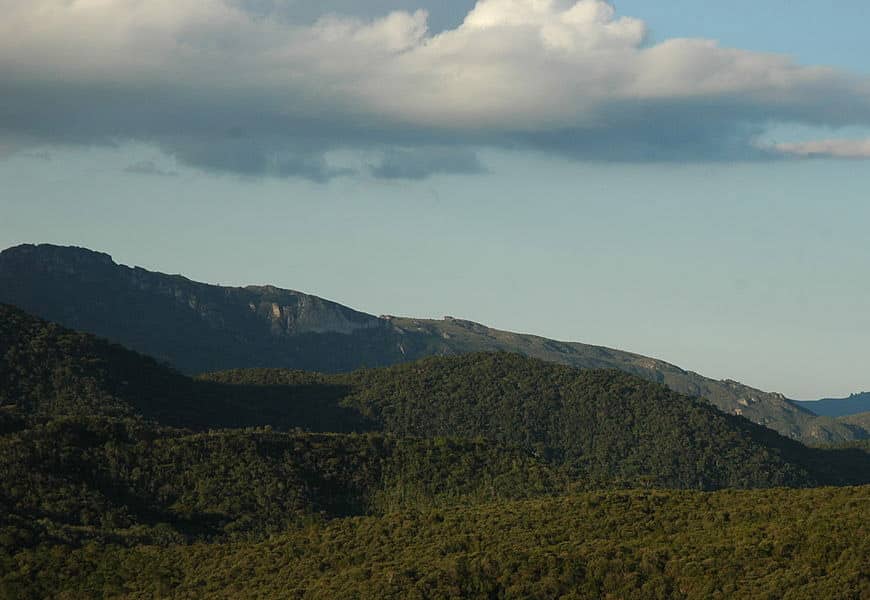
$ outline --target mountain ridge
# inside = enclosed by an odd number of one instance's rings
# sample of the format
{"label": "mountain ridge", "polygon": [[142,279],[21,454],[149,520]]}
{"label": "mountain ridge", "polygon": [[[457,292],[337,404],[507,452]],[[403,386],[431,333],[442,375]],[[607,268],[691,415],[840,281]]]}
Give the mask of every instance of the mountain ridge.
{"label": "mountain ridge", "polygon": [[799,401],[799,405],[821,416],[838,417],[844,417],[861,413],[870,412],[870,392],[852,393],[849,397],[843,398],[826,398],[818,400],[806,401]]}
{"label": "mountain ridge", "polygon": [[209,435],[223,430],[245,435],[263,427],[278,434],[293,432],[388,435],[403,440],[477,440],[536,459],[582,485],[708,489],[867,483],[865,455],[849,450],[812,449],[741,417],[724,414],[706,402],[678,394],[663,386],[615,369],[578,369],[516,354],[497,352],[428,357],[389,367],[334,374],[278,369],[240,369],[190,378],[143,355],[97,337],[45,321],[7,305],[0,305],[0,419],[13,427],[11,433],[50,422],[72,421],[78,441],[93,437],[85,431],[124,422],[144,431],[179,427]]}
{"label": "mountain ridge", "polygon": [[667,386],[680,394],[705,398],[726,413],[741,415],[793,438],[815,443],[829,443],[865,438],[869,433],[858,425],[818,419],[814,414],[780,394],[758,390],[733,381],[710,379],[660,360],[604,347],[496,330],[474,322],[450,317],[440,320],[371,315],[316,296],[268,285],[223,287],[193,281],[180,275],[171,275],[116,264],[108,254],[82,248],[47,245],[22,245],[0,252],[0,300],[65,326],[99,335],[171,364],[188,374],[237,368],[275,367],[339,373],[365,367],[387,366],[429,356],[485,351],[506,351],[580,368],[615,368]]}

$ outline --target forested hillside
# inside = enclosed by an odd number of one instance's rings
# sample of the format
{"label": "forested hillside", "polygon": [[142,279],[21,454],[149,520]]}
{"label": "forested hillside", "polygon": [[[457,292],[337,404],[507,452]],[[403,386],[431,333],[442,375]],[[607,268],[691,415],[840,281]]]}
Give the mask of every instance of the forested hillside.
{"label": "forested hillside", "polygon": [[368,429],[359,415],[337,405],[338,399],[347,392],[339,386],[326,383],[305,384],[279,390],[222,386],[193,380],[150,358],[88,334],[83,334],[31,316],[13,307],[0,305],[0,406],[12,410],[14,414],[46,418],[64,416],[144,417],[167,425],[206,429],[216,427],[236,428],[259,425],[269,425],[284,429],[298,427],[308,430],[337,432]]}
{"label": "forested hillside", "polygon": [[0,438],[0,479],[5,482],[0,498],[0,545],[9,551],[50,542],[77,545],[90,541],[128,545],[260,537],[317,520],[359,515],[563,493],[569,489],[569,479],[555,467],[516,448],[476,440],[400,438],[378,434],[291,434],[262,430],[224,430],[201,434],[152,426],[131,420],[80,417],[56,419]]}
{"label": "forested hillside", "polygon": [[290,391],[316,380],[348,391],[339,404],[358,410],[360,415],[378,428],[396,435],[482,437],[525,448],[581,478],[623,484],[703,489],[734,487],[860,483],[870,480],[870,463],[866,454],[847,450],[813,450],[742,418],[724,414],[705,403],[675,394],[666,388],[617,371],[577,370],[516,355],[487,353],[425,359],[413,363],[343,375],[319,375],[283,370],[240,370],[206,375],[207,381],[262,387],[275,393],[284,387]]}
{"label": "forested hillside", "polygon": [[[857,598],[866,591],[866,526],[870,449],[864,441],[828,448],[809,448],[738,416],[721,413],[709,404],[617,370],[580,370],[509,353],[480,353],[430,358],[391,367],[336,375],[274,369],[231,370],[192,379],[155,360],[106,341],[41,320],[8,305],[0,308],[0,598],[203,597],[287,596],[294,597],[548,597],[569,592],[578,597],[689,597],[778,595],[795,586],[828,597]],[[691,494],[674,490],[756,489],[741,493]],[[796,491],[817,485],[860,486]]]}
{"label": "forested hillside", "polygon": [[36,319],[12,308],[4,308],[0,336],[0,387],[5,404],[15,407],[10,413],[33,419],[100,416],[150,419],[162,425],[202,430],[256,426],[326,432],[382,432],[402,437],[482,439],[519,449],[566,472],[575,480],[607,486],[647,485],[696,489],[862,483],[869,474],[862,451],[814,451],[742,418],[723,414],[704,402],[685,397],[622,372],[578,370],[511,354],[477,354],[425,359],[419,362],[343,375],[321,375],[289,371],[259,370],[225,372],[194,381],[122,347]]}
{"label": "forested hillside", "polygon": [[428,320],[393,317],[375,317],[314,296],[271,286],[223,287],[195,282],[178,275],[168,275],[116,264],[108,255],[84,249],[46,245],[23,245],[0,252],[0,302],[11,303],[37,315],[75,329],[93,333],[166,362],[187,374],[243,367],[269,367],[335,372],[392,365],[434,355],[453,355],[474,352],[512,352],[578,368],[601,369],[614,368],[666,386],[679,393],[705,399],[727,413],[738,414],[793,438],[812,443],[832,443],[870,436],[863,426],[816,418],[812,413],[777,393],[767,393],[733,381],[715,381],[660,360],[618,350],[501,331],[459,319]]}
{"label": "forested hillside", "polygon": [[68,552],[44,546],[0,559],[0,597],[33,600],[49,597],[211,598],[416,599],[461,597],[474,599],[623,598],[752,599],[765,598],[859,600],[870,595],[868,572],[870,493],[866,487],[804,490],[728,491],[711,494],[672,491],[594,492],[559,497],[393,513],[380,517],[341,519],[297,529],[259,542],[123,547],[94,545]]}

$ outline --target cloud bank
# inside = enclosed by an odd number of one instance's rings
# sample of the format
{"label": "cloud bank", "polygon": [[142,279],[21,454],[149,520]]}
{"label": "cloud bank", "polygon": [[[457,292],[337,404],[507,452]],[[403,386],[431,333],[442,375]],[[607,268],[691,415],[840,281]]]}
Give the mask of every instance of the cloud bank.
{"label": "cloud bank", "polygon": [[300,18],[287,0],[0,0],[0,153],[36,145],[118,144],[129,141],[153,144],[183,164],[206,170],[257,176],[300,177],[322,182],[354,171],[330,162],[331,152],[348,151],[380,155],[367,171],[378,177],[421,178],[434,173],[474,173],[483,170],[473,151],[480,147],[530,148],[593,160],[623,161],[757,159],[794,154],[839,156],[845,142],[818,142],[817,151],[804,152],[798,144],[761,149],[755,140],[771,122],[835,127],[870,124],[870,80],[828,68],[799,65],[785,56],[726,48],[706,39],[673,39],[649,46],[643,21],[617,15],[611,5],[599,0],[479,0],[456,26],[431,33],[426,10],[397,10],[381,16],[341,16],[342,4],[321,4],[323,16]]}
{"label": "cloud bank", "polygon": [[815,140],[806,142],[788,143],[781,143],[774,146],[775,150],[785,155],[808,158],[817,157],[851,159],[870,159],[870,140],[854,140],[831,139],[827,140]]}
{"label": "cloud bank", "polygon": [[177,172],[161,168],[154,161],[144,160],[129,164],[124,170],[126,172],[141,175],[156,176],[171,177],[178,176]]}

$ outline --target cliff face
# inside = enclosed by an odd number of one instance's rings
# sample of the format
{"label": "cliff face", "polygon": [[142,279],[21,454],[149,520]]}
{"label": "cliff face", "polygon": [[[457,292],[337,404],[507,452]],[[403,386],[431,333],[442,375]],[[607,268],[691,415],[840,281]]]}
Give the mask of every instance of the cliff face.
{"label": "cliff face", "polygon": [[308,333],[322,334],[327,333],[352,334],[356,331],[383,327],[384,323],[379,319],[367,314],[354,311],[343,306],[317,297],[267,286],[263,287],[251,286],[238,291],[244,296],[233,301],[247,301],[247,307],[251,312],[270,324],[270,332],[276,336],[290,336]]}
{"label": "cliff face", "polygon": [[[94,301],[107,309],[112,299],[99,299],[100,291],[139,293],[157,302],[170,299],[178,306],[191,311],[216,328],[238,325],[249,325],[258,320],[275,336],[286,336],[307,333],[336,333],[349,334],[357,330],[383,326],[380,320],[332,302],[291,290],[284,290],[269,286],[239,288],[214,286],[198,283],[178,275],[168,275],[116,264],[109,255],[80,248],[43,245],[38,246],[24,245],[0,253],[0,279],[5,287],[4,296],[12,300],[19,298],[36,301],[32,291],[49,285],[72,286],[93,286]],[[76,307],[70,303],[66,308],[66,313],[75,318]]]}
{"label": "cliff face", "polygon": [[835,442],[865,437],[869,432],[854,424],[819,418],[779,394],[764,392],[733,381],[716,381],[659,360],[617,350],[495,330],[479,324],[450,317],[440,320],[375,317],[311,295],[270,286],[222,287],[195,282],[179,275],[168,275],[116,264],[109,255],[79,248],[24,245],[0,253],[0,302],[16,305],[36,315],[68,327],[102,336],[167,362],[188,373],[248,367],[277,367],[334,372],[389,365],[428,356],[484,351],[507,351],[581,368],[614,368],[663,384],[680,393],[705,398],[722,411],[743,416],[794,438],[812,442]]}

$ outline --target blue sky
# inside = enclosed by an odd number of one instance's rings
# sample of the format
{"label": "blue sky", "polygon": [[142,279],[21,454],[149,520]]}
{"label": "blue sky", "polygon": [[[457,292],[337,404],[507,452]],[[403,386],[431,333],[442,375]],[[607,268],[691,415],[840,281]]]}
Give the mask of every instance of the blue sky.
{"label": "blue sky", "polygon": [[866,58],[870,43],[867,39],[866,26],[870,6],[859,0],[835,0],[825,4],[803,0],[769,0],[765,2],[742,0],[720,3],[703,0],[669,0],[665,2],[649,2],[642,0],[621,0],[615,4],[621,12],[643,18],[648,23],[654,38],[685,37],[702,37],[720,40],[723,44],[751,50],[784,53],[795,57],[805,64],[832,65],[852,71],[869,72],[870,68]]}
{"label": "blue sky", "polygon": [[[253,1],[152,3],[138,14],[129,0],[83,4],[88,14],[72,14],[57,0],[38,0],[45,22],[35,29],[33,14],[9,1],[16,38],[0,51],[0,87],[7,104],[0,114],[0,247],[30,241],[75,244],[110,252],[118,261],[222,284],[270,283],[321,295],[372,313],[465,317],[497,327],[615,347],[655,356],[709,376],[733,379],[798,398],[844,395],[867,388],[870,279],[867,129],[870,117],[865,7],[860,2],[812,3],[617,2],[614,15],[601,3],[546,2],[491,0],[459,28],[472,2],[435,4],[425,33],[415,12],[427,2],[333,3],[329,19],[319,14],[323,3]],[[80,41],[99,19],[126,24],[94,48]],[[673,38],[703,38],[712,42],[674,43]],[[394,7],[407,11],[378,21]]]}

